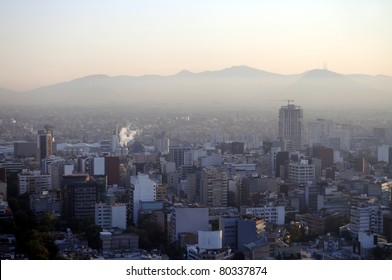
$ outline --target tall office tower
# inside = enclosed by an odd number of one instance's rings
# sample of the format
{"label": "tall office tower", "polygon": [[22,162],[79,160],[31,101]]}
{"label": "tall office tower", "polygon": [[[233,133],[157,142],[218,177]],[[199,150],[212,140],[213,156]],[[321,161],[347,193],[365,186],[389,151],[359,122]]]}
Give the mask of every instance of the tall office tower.
{"label": "tall office tower", "polygon": [[62,213],[63,217],[69,221],[82,221],[86,218],[91,217],[95,217],[95,205],[99,199],[99,192],[100,185],[95,181],[91,180],[88,174],[74,174],[72,175],[64,175],[63,177],[61,190],[62,202]]}
{"label": "tall office tower", "polygon": [[51,126],[45,125],[45,130],[42,130],[38,131],[37,140],[37,154],[39,162],[44,159],[52,155],[53,151],[52,148],[54,139],[53,136],[53,127]]}
{"label": "tall office tower", "polygon": [[226,172],[225,172],[223,168],[209,167],[203,169],[201,179],[202,203],[210,207],[227,207],[228,191],[228,176]]}
{"label": "tall office tower", "polygon": [[286,106],[282,106],[279,111],[279,137],[286,140],[290,141],[289,148],[293,151],[302,149],[303,135],[303,109],[299,106],[293,104],[289,104]]}
{"label": "tall office tower", "polygon": [[106,156],[105,159],[105,175],[107,176],[108,184],[109,185],[120,184],[120,162],[119,157],[115,156]]}

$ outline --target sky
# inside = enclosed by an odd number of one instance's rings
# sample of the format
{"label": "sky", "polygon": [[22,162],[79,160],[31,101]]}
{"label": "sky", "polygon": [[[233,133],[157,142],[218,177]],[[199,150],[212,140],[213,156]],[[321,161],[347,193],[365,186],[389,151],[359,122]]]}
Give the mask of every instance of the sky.
{"label": "sky", "polygon": [[331,71],[347,74],[358,73],[373,75],[381,74],[392,76],[392,0],[347,0],[309,1],[219,0],[82,0],[57,1],[53,0],[1,0],[0,8],[0,87],[18,91],[24,91],[93,74],[122,75],[140,76],[146,74],[172,75],[184,69],[194,72],[212,71],[238,65],[244,65],[280,74],[295,74],[316,68],[322,68],[325,61]]}

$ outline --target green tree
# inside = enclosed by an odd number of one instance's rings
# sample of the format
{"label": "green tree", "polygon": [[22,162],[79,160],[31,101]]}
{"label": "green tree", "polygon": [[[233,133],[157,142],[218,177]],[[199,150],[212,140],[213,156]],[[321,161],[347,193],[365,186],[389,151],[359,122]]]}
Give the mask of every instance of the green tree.
{"label": "green tree", "polygon": [[86,238],[88,242],[88,246],[92,248],[93,249],[101,249],[102,247],[102,243],[100,237],[100,233],[103,229],[99,226],[95,225],[94,220],[92,217],[91,217],[84,219],[81,223],[81,230],[83,234]]}
{"label": "green tree", "polygon": [[30,239],[26,243],[26,250],[28,258],[35,260],[40,260],[55,259],[58,253],[58,249],[52,237],[48,233],[44,233],[34,230],[31,232]]}
{"label": "green tree", "polygon": [[219,230],[219,219],[215,219],[210,221],[211,227],[212,230],[215,231]]}
{"label": "green tree", "polygon": [[333,233],[337,235],[339,235],[339,228],[349,223],[349,219],[347,216],[339,215],[332,215],[328,217],[327,218],[325,224],[325,234],[328,233]]}
{"label": "green tree", "polygon": [[30,260],[48,260],[49,258],[49,251],[45,247],[40,241],[36,239],[32,239],[26,243],[26,247],[27,255]]}
{"label": "green tree", "polygon": [[57,217],[52,213],[45,213],[39,220],[38,225],[37,227],[39,231],[46,232],[50,232],[55,230],[57,222]]}
{"label": "green tree", "polygon": [[386,247],[376,246],[372,251],[373,258],[376,260],[391,260],[392,258],[392,248],[388,247]]}

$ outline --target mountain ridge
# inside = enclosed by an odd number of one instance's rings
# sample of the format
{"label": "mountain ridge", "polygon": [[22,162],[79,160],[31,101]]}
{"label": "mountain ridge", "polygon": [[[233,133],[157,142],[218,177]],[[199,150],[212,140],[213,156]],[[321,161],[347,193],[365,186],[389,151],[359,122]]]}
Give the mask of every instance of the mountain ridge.
{"label": "mountain ridge", "polygon": [[111,76],[104,74],[90,75],[22,92],[16,92],[0,89],[0,97],[4,104],[12,104],[27,103],[28,105],[45,104],[67,105],[82,104],[89,106],[95,106],[101,104],[127,104],[131,105],[144,104],[187,104],[191,106],[209,104],[222,106],[259,105],[265,105],[265,100],[272,99],[293,99],[303,104],[318,103],[321,99],[325,106],[337,106],[340,101],[357,103],[364,106],[371,104],[385,105],[386,101],[391,101],[392,91],[392,77],[384,76],[374,76],[358,74],[342,74],[325,69],[313,69],[297,74],[284,75],[261,70],[243,65],[239,65],[216,71],[205,71],[196,73],[186,70],[167,76],[155,75],[129,76],[125,75]]}

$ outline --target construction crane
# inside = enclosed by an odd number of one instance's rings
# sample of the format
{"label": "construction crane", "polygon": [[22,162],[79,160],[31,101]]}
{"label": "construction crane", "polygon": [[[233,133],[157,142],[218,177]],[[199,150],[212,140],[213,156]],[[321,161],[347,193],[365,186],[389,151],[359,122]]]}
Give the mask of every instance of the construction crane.
{"label": "construction crane", "polygon": [[293,104],[294,100],[289,99],[283,100],[284,99],[280,100],[268,100],[271,101],[276,101],[283,102],[284,101],[288,103],[289,106],[291,101]]}

